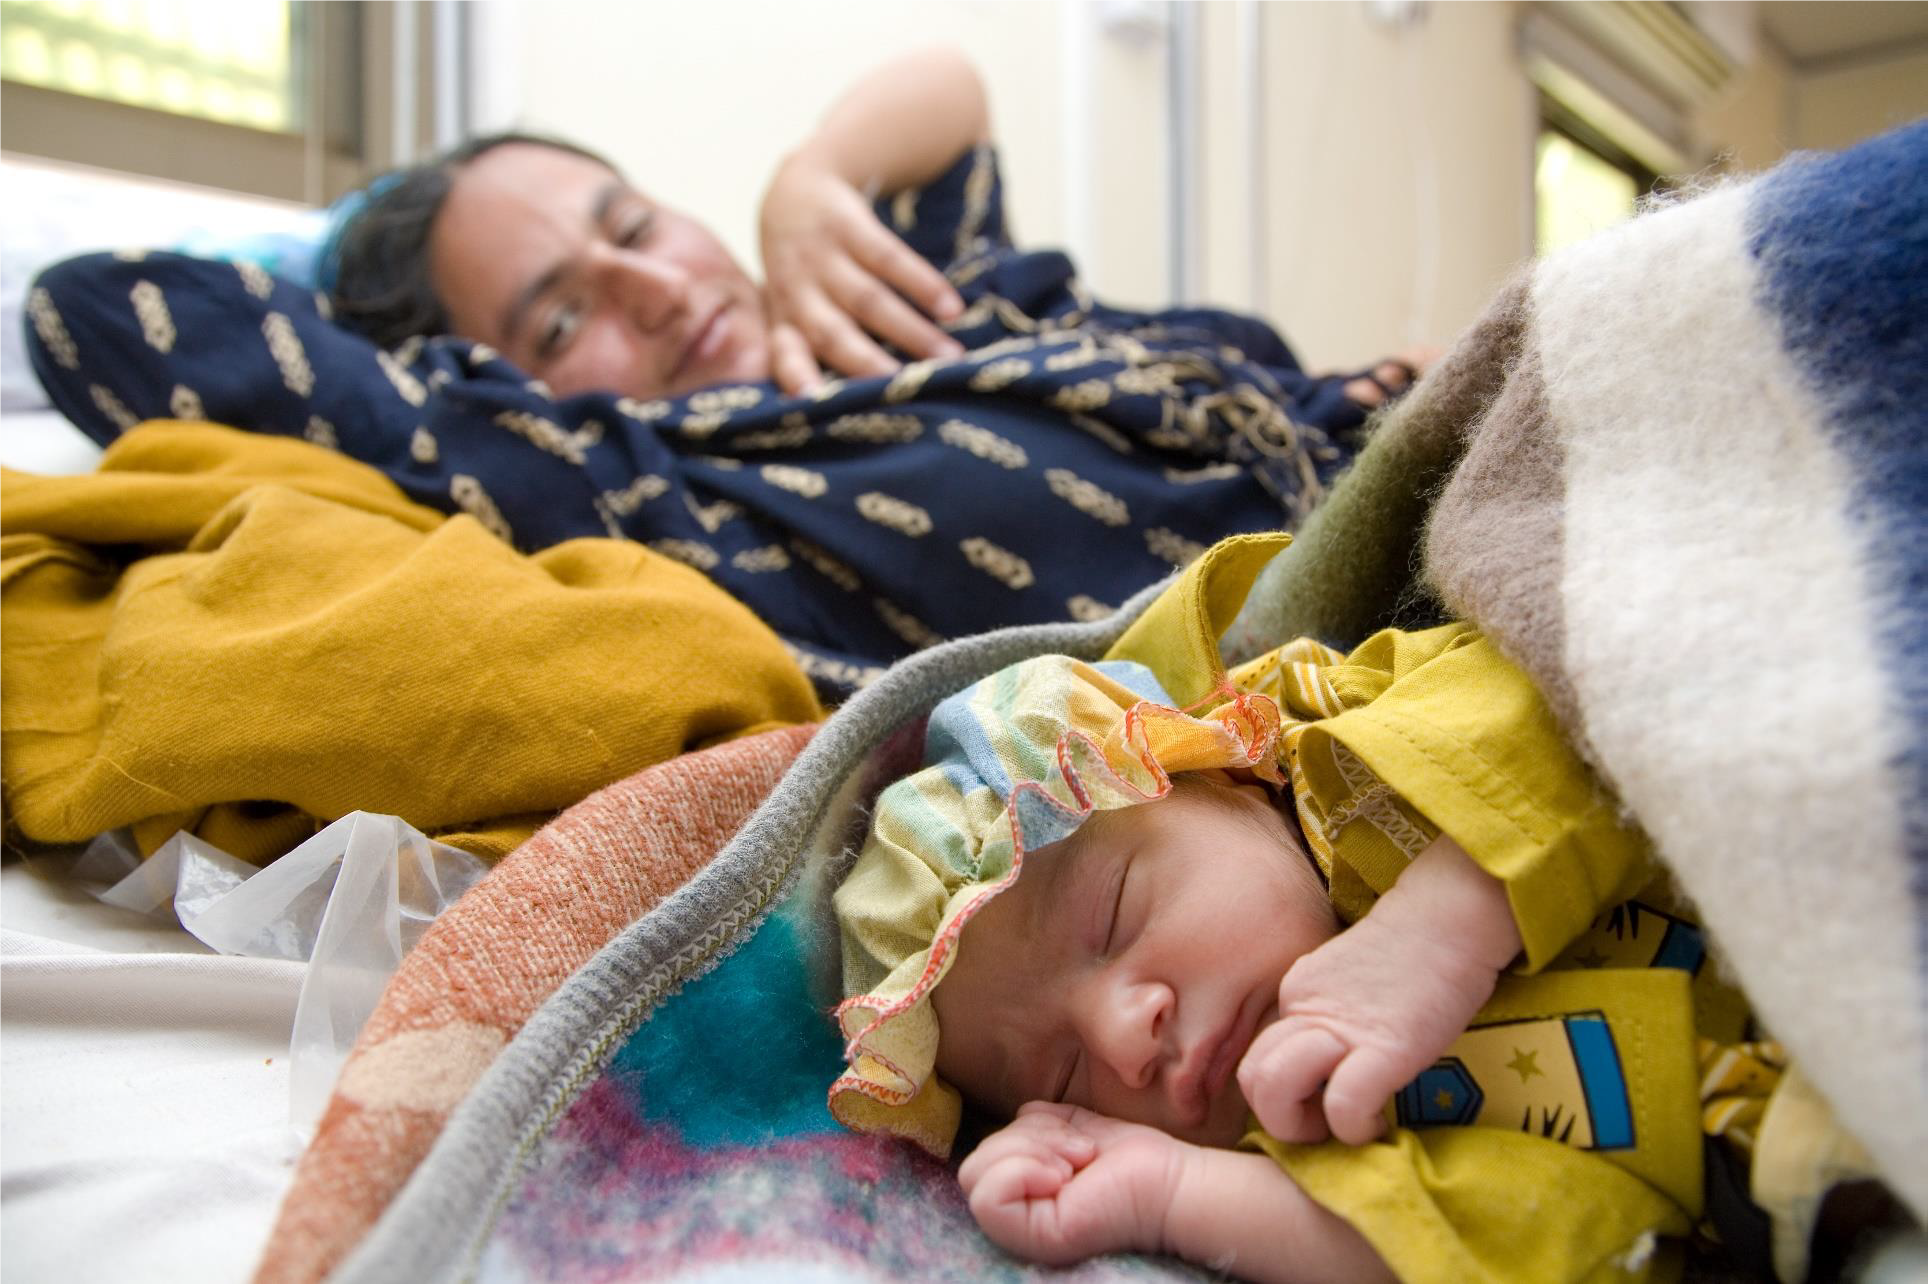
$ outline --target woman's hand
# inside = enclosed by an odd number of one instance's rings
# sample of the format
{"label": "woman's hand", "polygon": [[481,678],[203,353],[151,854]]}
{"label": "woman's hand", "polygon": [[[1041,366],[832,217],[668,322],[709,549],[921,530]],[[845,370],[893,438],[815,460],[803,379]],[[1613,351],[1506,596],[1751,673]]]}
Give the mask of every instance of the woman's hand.
{"label": "woman's hand", "polygon": [[863,195],[806,147],[781,164],[763,201],[759,226],[768,306],[774,329],[773,365],[776,381],[787,393],[803,392],[821,380],[820,364],[848,376],[882,375],[900,366],[876,341],[887,342],[916,358],[957,355],[964,349],[929,319],[948,320],[962,312],[962,300],[946,279],[878,220]]}
{"label": "woman's hand", "polygon": [[1116,1250],[1164,1251],[1165,1217],[1194,1147],[1155,1129],[1060,1103],[1033,1102],[1021,1108],[1015,1121],[986,1139],[964,1162],[958,1174],[973,1214],[987,1236],[1012,1255],[1050,1265],[1064,1265]]}
{"label": "woman's hand", "polygon": [[1444,350],[1434,345],[1418,345],[1395,354],[1372,367],[1369,375],[1361,375],[1348,381],[1344,386],[1344,394],[1356,404],[1367,410],[1376,409],[1390,397],[1403,393],[1440,359]]}

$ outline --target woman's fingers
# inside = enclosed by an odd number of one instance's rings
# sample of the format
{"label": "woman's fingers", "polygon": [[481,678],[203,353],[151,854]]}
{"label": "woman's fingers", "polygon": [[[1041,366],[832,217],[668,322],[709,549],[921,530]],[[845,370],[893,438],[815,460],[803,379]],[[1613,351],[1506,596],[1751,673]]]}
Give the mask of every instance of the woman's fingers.
{"label": "woman's fingers", "polygon": [[1385,399],[1384,390],[1373,380],[1361,377],[1348,381],[1343,387],[1345,396],[1359,406],[1369,409],[1378,407]]}
{"label": "woman's fingers", "polygon": [[962,346],[912,307],[884,281],[850,260],[841,260],[827,274],[826,286],[834,300],[868,332],[916,358],[955,356],[962,353]]}
{"label": "woman's fingers", "polygon": [[797,328],[787,323],[778,323],[772,328],[770,336],[772,371],[773,377],[783,392],[790,395],[798,395],[812,390],[822,382],[822,373],[805,338]]}
{"label": "woman's fingers", "polygon": [[960,295],[940,271],[916,253],[900,238],[876,221],[873,216],[868,226],[856,230],[848,240],[849,249],[857,264],[874,277],[907,298],[924,314],[941,322],[950,321],[962,313],[964,305]]}
{"label": "woman's fingers", "polygon": [[1372,368],[1371,374],[1349,380],[1343,387],[1344,394],[1356,404],[1366,409],[1375,409],[1384,403],[1390,395],[1402,393],[1440,359],[1443,349],[1429,345],[1416,345],[1383,360]]}
{"label": "woman's fingers", "polygon": [[890,374],[901,365],[863,333],[852,316],[819,289],[793,290],[782,311],[783,316],[801,332],[818,362],[845,376],[858,377]]}

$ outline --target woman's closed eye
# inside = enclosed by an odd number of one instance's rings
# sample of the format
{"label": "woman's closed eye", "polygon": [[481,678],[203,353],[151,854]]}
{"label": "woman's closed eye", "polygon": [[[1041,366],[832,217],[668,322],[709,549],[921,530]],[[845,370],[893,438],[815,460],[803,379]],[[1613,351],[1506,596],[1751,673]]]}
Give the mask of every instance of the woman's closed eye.
{"label": "woman's closed eye", "polygon": [[651,210],[630,211],[620,219],[610,236],[611,243],[623,248],[633,248],[647,239],[655,224],[655,212]]}
{"label": "woman's closed eye", "polygon": [[583,307],[572,299],[558,304],[544,323],[537,345],[537,356],[545,360],[554,358],[564,350],[580,328],[583,316]]}

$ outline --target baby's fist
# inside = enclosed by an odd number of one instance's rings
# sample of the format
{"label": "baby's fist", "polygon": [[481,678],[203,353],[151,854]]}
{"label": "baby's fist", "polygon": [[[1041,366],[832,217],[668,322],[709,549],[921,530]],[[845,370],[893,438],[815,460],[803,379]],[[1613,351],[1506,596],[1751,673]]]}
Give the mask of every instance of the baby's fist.
{"label": "baby's fist", "polygon": [[1035,1102],[1023,1107],[1014,1122],[985,1140],[962,1164],[958,1175],[973,1214],[988,1237],[1011,1254],[1048,1265],[1064,1265],[1109,1252],[1134,1249],[1158,1251],[1163,1247],[1163,1217],[1190,1147],[1153,1128],[1116,1120],[1070,1105]]}

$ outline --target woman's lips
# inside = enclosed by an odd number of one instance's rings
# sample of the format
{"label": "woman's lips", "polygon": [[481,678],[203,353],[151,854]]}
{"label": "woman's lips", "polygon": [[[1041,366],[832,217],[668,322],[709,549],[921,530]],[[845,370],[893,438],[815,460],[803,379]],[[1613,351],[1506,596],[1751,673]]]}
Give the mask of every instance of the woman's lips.
{"label": "woman's lips", "polygon": [[672,379],[676,380],[711,367],[724,355],[733,339],[735,329],[731,313],[732,305],[726,302],[718,307],[696,330],[672,373]]}

